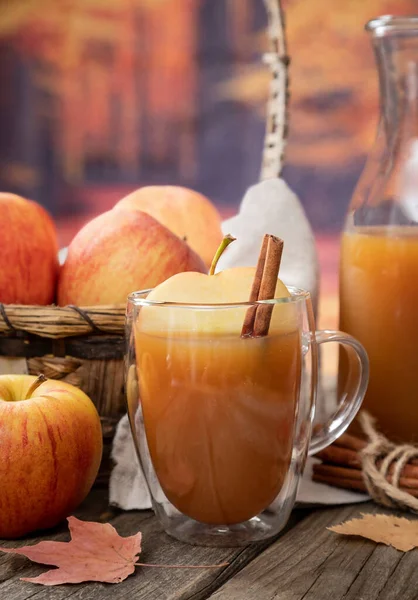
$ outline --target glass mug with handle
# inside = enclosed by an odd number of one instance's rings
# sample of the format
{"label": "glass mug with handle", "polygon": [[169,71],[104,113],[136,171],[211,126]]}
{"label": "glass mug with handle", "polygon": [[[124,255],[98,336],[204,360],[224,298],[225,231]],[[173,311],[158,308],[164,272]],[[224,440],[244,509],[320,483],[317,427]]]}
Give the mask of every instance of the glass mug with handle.
{"label": "glass mug with handle", "polygon": [[[359,342],[347,334],[336,331],[315,331],[310,295],[304,290],[289,287],[290,296],[263,301],[227,304],[186,304],[146,300],[150,290],[132,293],[128,300],[126,326],[128,349],[126,359],[126,384],[128,411],[135,447],[149,490],[154,510],[166,532],[180,540],[199,545],[234,546],[268,538],[276,534],[285,526],[294,505],[298,485],[307,454],[314,454],[334,441],[349,425],[359,409],[367,387],[369,369],[367,354]],[[318,380],[318,345],[331,341],[341,343],[346,350],[350,368],[346,386],[335,414],[326,423],[312,431]],[[267,303],[272,311],[269,332],[266,337],[241,337],[240,328],[249,309],[256,310]]]}

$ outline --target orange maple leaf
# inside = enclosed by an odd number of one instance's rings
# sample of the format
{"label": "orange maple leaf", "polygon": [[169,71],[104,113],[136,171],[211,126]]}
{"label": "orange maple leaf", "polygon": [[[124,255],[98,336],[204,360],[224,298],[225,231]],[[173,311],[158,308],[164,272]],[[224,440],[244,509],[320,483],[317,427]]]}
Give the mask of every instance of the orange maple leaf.
{"label": "orange maple leaf", "polygon": [[20,548],[0,548],[2,552],[13,553],[23,555],[31,560],[42,564],[53,565],[58,567],[33,578],[22,578],[22,580],[45,585],[57,585],[65,583],[78,583],[86,581],[97,581],[111,583],[118,583],[122,581],[135,571],[135,565],[141,551],[141,542],[142,536],[141,532],[129,537],[121,537],[112,525],[99,523],[82,521],[74,517],[68,517],[68,522],[72,540],[68,542],[44,541],[32,546],[24,546]]}
{"label": "orange maple leaf", "polygon": [[50,586],[68,583],[79,583],[89,581],[95,581],[109,583],[120,583],[135,571],[136,566],[164,568],[217,568],[227,566],[228,562],[215,565],[162,565],[142,563],[137,562],[141,549],[142,536],[141,531],[130,537],[121,537],[112,525],[94,522],[82,521],[74,517],[68,517],[68,521],[71,538],[70,542],[44,541],[34,545],[17,548],[8,548],[0,547],[0,551],[8,553],[20,554],[35,562],[58,567],[33,578],[20,578],[24,581]]}

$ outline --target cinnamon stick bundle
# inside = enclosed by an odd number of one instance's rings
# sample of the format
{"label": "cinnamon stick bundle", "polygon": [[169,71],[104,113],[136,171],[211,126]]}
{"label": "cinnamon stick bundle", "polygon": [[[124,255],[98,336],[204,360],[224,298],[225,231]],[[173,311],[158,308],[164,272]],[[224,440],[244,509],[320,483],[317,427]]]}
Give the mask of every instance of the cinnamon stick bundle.
{"label": "cinnamon stick bundle", "polygon": [[[367,492],[361,469],[362,462],[360,457],[360,453],[366,446],[368,442],[346,433],[336,440],[333,444],[316,454],[315,457],[321,459],[322,463],[313,465],[313,473],[312,480],[341,488]],[[408,493],[418,498],[418,459],[412,459],[406,464],[402,470],[399,482],[399,488],[403,491]],[[395,465],[391,465],[388,472],[387,479],[389,483],[392,483],[392,477]],[[378,466],[381,461],[377,461]]]}
{"label": "cinnamon stick bundle", "polygon": [[[249,300],[251,302],[255,302],[263,300],[273,299],[275,292],[282,255],[284,243],[281,239],[267,233],[263,239]],[[266,304],[267,305],[259,305],[250,307],[246,314],[241,334],[242,337],[262,337],[268,335],[271,317],[274,306]]]}
{"label": "cinnamon stick bundle", "polygon": [[[361,469],[357,469],[323,464],[318,464],[313,466],[315,480],[321,480],[335,485],[335,482],[344,481],[350,488],[354,483],[358,484],[356,488],[366,492],[366,488],[364,484]],[[418,477],[414,476],[413,477],[401,476],[399,480],[399,485],[400,489],[418,497]],[[392,477],[390,474],[387,478],[389,483],[392,483]]]}

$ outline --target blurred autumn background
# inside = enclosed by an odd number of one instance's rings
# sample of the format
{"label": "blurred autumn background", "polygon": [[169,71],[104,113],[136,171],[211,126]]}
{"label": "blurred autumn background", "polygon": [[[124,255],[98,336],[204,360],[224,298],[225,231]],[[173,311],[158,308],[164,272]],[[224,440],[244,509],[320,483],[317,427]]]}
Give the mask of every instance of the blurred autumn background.
{"label": "blurred autumn background", "polygon": [[[136,187],[153,183],[183,184],[203,192],[216,203],[225,216],[235,212],[245,189],[259,177],[269,74],[260,57],[268,47],[266,36],[266,13],[261,0],[0,0],[0,188],[41,201],[58,221],[61,245],[65,245],[85,221],[105,210]],[[363,28],[365,21],[379,14],[411,14],[417,0],[284,0],[291,67],[291,122],[284,177],[300,196],[316,233],[322,268],[322,316],[327,325],[335,325],[339,234],[351,194],[373,139],[378,111],[377,81],[370,42]]]}

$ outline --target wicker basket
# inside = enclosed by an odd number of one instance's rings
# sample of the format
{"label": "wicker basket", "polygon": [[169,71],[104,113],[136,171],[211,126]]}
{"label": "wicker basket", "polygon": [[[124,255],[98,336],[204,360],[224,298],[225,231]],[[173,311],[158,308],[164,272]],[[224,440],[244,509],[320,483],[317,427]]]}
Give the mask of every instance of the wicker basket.
{"label": "wicker basket", "polygon": [[[64,380],[83,389],[95,403],[101,418],[104,438],[104,452],[102,464],[97,483],[106,483],[109,477],[111,444],[117,422],[125,410],[123,357],[125,348],[124,335],[125,306],[75,307],[4,305],[0,303],[0,372],[42,374],[50,378]],[[267,114],[267,122],[260,179],[276,177],[281,171],[287,132],[287,70],[288,60],[286,52],[283,17],[279,0],[264,0],[268,12],[270,52],[264,56],[272,72]]]}

